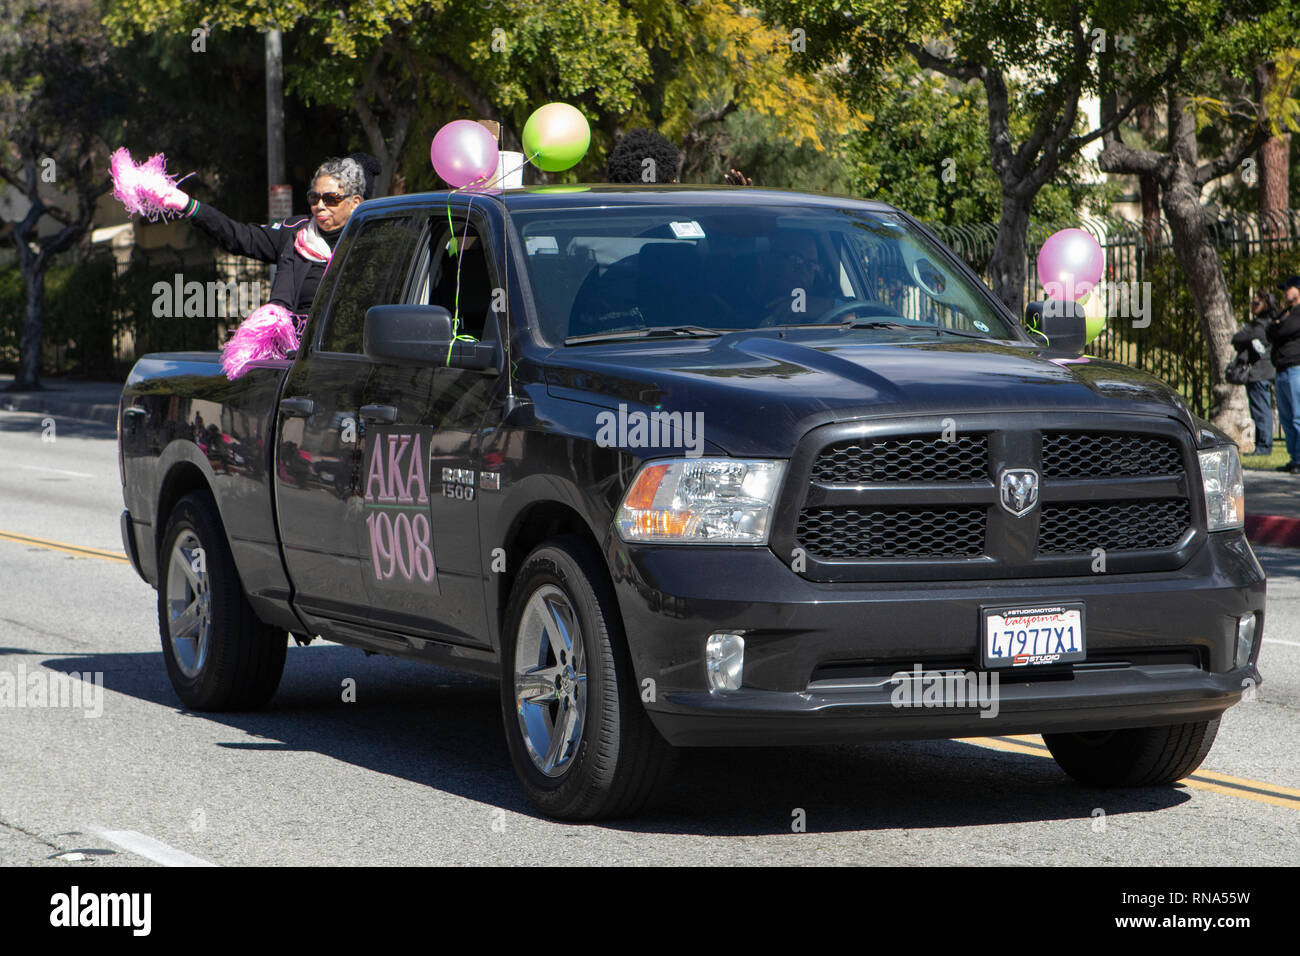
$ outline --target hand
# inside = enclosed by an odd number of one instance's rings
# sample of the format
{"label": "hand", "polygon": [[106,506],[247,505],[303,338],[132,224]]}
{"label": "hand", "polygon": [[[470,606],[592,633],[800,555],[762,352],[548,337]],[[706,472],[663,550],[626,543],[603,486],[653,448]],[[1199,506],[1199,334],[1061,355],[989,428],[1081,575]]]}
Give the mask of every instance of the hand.
{"label": "hand", "polygon": [[731,168],[724,178],[725,183],[730,185],[745,186],[754,186],[753,178],[748,178],[739,170]]}
{"label": "hand", "polygon": [[183,212],[190,202],[190,196],[177,187],[173,186],[160,197],[161,206],[170,211]]}

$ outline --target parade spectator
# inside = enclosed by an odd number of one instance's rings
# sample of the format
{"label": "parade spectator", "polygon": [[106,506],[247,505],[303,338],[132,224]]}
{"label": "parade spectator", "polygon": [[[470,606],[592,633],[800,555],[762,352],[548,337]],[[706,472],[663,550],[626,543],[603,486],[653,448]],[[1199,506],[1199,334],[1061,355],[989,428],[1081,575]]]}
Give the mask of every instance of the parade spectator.
{"label": "parade spectator", "polygon": [[1279,311],[1277,300],[1271,292],[1260,290],[1251,302],[1251,319],[1232,339],[1232,344],[1239,352],[1238,361],[1247,367],[1247,391],[1252,418],[1255,424],[1255,454],[1271,455],[1274,430],[1273,401],[1273,382],[1275,370],[1269,356],[1267,329]]}
{"label": "parade spectator", "polygon": [[1285,280],[1280,287],[1284,294],[1285,311],[1281,311],[1267,327],[1267,335],[1272,347],[1272,362],[1276,370],[1276,386],[1278,411],[1286,443],[1289,461],[1276,470],[1294,474],[1300,473],[1300,275],[1292,275]]}

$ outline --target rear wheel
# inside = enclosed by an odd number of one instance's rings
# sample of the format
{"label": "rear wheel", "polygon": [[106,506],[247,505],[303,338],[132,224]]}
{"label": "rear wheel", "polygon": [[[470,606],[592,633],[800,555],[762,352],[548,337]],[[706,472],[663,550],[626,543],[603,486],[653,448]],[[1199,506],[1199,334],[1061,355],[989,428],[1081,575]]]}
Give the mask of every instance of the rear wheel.
{"label": "rear wheel", "polygon": [[530,801],[542,812],[559,819],[588,820],[636,814],[657,795],[670,774],[674,752],[654,728],[639,699],[616,602],[600,556],[589,542],[572,535],[549,541],[526,557],[508,603],[501,653],[501,700],[508,748],[517,775]]}
{"label": "rear wheel", "polygon": [[163,656],[174,689],[185,705],[196,710],[222,711],[260,708],[273,696],[283,672],[288,632],[260,622],[246,599],[213,497],[205,492],[187,494],[173,507],[159,550],[158,610]]}
{"label": "rear wheel", "polygon": [[1103,787],[1135,787],[1168,785],[1191,774],[1204,760],[1212,746],[1220,723],[1219,719],[1165,726],[1086,733],[1044,734],[1043,739],[1060,767],[1081,784]]}

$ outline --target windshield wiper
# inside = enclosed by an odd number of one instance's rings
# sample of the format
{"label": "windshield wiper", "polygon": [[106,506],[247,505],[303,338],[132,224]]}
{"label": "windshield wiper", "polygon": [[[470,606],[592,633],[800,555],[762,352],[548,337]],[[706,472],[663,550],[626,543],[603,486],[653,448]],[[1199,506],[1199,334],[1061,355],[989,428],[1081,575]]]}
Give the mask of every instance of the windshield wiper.
{"label": "windshield wiper", "polygon": [[929,329],[935,327],[928,324],[900,322],[885,320],[870,320],[859,319],[850,320],[840,323],[840,329]]}
{"label": "windshield wiper", "polygon": [[725,333],[719,330],[690,325],[680,326],[661,326],[633,329],[618,330],[567,337],[564,341],[566,345],[587,343],[586,342],[671,336],[694,338],[719,337]]}
{"label": "windshield wiper", "polygon": [[993,338],[990,334],[963,331],[929,323],[920,323],[896,322],[885,320],[849,320],[841,324],[840,328],[853,329],[883,328],[888,329],[914,329],[932,331],[938,334],[949,334],[964,337],[980,339]]}

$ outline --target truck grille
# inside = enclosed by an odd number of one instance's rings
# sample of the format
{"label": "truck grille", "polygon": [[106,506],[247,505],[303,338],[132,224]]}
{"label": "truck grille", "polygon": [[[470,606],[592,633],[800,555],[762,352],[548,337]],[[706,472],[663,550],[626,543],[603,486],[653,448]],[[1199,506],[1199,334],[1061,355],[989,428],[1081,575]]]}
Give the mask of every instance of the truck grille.
{"label": "truck grille", "polygon": [[1042,475],[1044,479],[1059,478],[1063,479],[1176,475],[1182,473],[1182,460],[1177,444],[1168,439],[1157,436],[1129,434],[1083,433],[1056,432],[1043,435],[1042,456]]}
{"label": "truck grille", "polygon": [[[1016,430],[988,415],[973,415],[961,421],[951,442],[940,439],[940,427],[927,432],[895,422],[823,426],[808,436],[792,462],[792,488],[805,490],[774,530],[773,547],[799,549],[810,560],[809,576],[826,580],[904,580],[924,569],[923,577],[946,578],[1086,574],[1098,547],[1108,552],[1108,570],[1152,570],[1182,566],[1204,530],[1188,469],[1195,456],[1188,437],[1172,422],[1155,422],[1133,429],[1098,427],[1097,418],[1062,412]],[[1000,502],[1001,469],[1028,469],[1039,473],[1037,506],[1018,517]]]}
{"label": "truck grille", "polygon": [[986,435],[956,437],[951,442],[933,438],[887,439],[871,442],[844,442],[826,449],[814,464],[812,481],[855,484],[883,481],[961,481],[978,480],[987,476],[988,462]]}
{"label": "truck grille", "polygon": [[1187,500],[1164,499],[1119,503],[1076,505],[1049,505],[1044,508],[1039,528],[1038,551],[1045,554],[1089,554],[1098,547],[1108,550],[1166,548],[1176,544],[1191,523]]}
{"label": "truck grille", "polygon": [[973,507],[940,509],[809,509],[802,512],[798,533],[799,539],[811,554],[855,558],[975,556],[983,553],[987,509]]}

